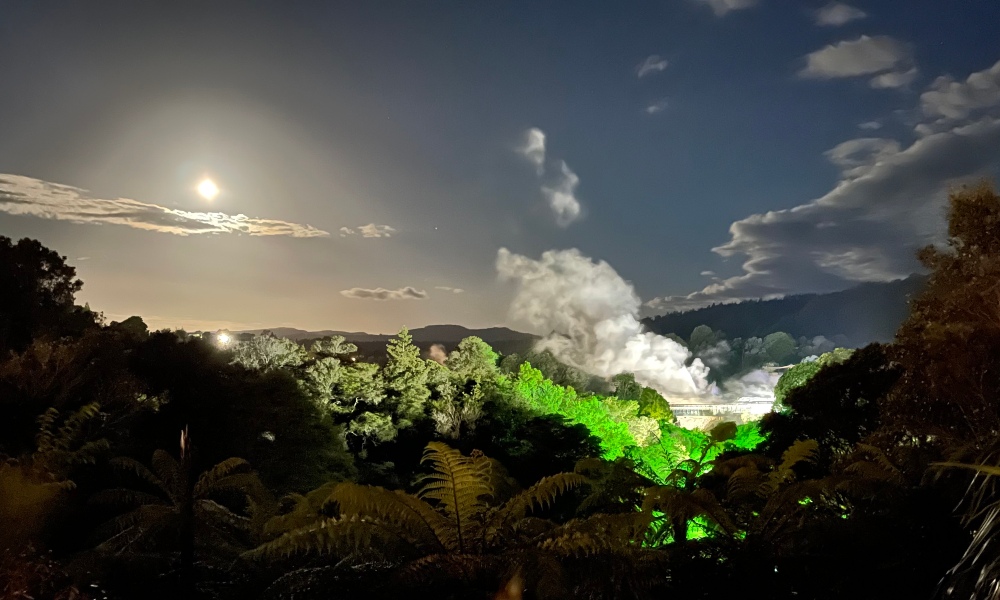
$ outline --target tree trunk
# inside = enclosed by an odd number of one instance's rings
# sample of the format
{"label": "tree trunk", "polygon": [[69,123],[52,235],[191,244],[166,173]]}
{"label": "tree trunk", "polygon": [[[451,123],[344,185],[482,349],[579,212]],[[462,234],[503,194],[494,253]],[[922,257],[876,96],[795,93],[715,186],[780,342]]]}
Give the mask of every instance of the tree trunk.
{"label": "tree trunk", "polygon": [[181,434],[180,489],[180,527],[181,549],[181,586],[184,597],[194,598],[196,593],[194,563],[194,527],[193,468],[192,451],[186,428]]}

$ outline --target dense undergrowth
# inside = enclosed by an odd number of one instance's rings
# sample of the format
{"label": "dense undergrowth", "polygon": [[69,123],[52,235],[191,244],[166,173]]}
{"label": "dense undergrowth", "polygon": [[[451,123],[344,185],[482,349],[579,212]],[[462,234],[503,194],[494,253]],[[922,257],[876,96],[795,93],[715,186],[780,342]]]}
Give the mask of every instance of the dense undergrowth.
{"label": "dense undergrowth", "polygon": [[[266,335],[233,339],[149,330],[138,316],[113,324],[73,302],[81,284],[63,258],[34,241],[0,238],[0,513],[0,598],[325,598],[330,596],[477,598],[728,598],[739,595],[768,598],[994,597],[1000,570],[994,539],[1000,504],[994,481],[1000,426],[996,390],[1000,388],[1000,197],[985,185],[953,193],[949,218],[950,248],[922,251],[931,278],[892,344],[823,353],[789,370],[778,385],[776,410],[758,423],[717,425],[707,432],[679,427],[665,399],[627,373],[603,382],[554,362],[552,356],[501,357],[477,337],[465,339],[441,363],[423,357],[405,330],[387,346],[384,365],[358,361],[357,347],[338,337],[303,345]],[[732,372],[804,354],[779,335],[752,356],[744,349],[727,363]],[[697,349],[722,348],[720,333],[701,330]]]}

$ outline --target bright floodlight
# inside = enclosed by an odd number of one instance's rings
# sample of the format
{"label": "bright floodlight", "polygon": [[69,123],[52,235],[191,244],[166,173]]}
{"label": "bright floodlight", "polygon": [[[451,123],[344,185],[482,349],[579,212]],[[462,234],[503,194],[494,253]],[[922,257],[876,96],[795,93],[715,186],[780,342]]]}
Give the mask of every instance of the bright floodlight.
{"label": "bright floodlight", "polygon": [[220,191],[216,184],[210,179],[207,178],[202,180],[197,187],[198,193],[204,198],[211,201],[218,195]]}
{"label": "bright floodlight", "polygon": [[230,334],[222,332],[217,335],[217,341],[219,345],[223,346],[227,346],[232,340],[232,338]]}

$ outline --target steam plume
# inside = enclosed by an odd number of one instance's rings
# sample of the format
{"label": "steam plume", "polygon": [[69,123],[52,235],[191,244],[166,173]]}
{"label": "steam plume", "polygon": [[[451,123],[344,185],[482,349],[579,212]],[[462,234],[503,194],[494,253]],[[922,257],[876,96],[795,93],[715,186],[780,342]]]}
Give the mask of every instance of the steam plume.
{"label": "steam plume", "polygon": [[444,346],[440,344],[434,344],[430,347],[428,355],[430,359],[435,361],[443,365],[447,359],[447,353]]}
{"label": "steam plume", "polygon": [[634,373],[637,381],[656,390],[665,396],[686,396],[706,392],[708,370],[699,358],[686,365],[691,356],[688,350],[671,339],[644,331],[638,317],[641,303],[631,284],[626,281],[605,261],[595,262],[575,249],[544,252],[538,261],[513,253],[502,247],[498,252],[496,267],[501,278],[519,283],[511,308],[512,317],[536,329],[551,333],[539,343],[539,349],[547,349],[563,362],[599,376],[608,377],[624,372]]}

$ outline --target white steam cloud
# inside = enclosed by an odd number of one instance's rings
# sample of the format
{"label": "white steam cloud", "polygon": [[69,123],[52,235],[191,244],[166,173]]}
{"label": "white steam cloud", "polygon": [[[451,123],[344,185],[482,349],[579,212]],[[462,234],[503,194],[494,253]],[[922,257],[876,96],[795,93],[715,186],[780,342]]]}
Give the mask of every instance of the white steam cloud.
{"label": "white steam cloud", "polygon": [[626,281],[605,261],[595,262],[575,249],[544,252],[538,261],[513,253],[502,247],[498,252],[496,267],[501,278],[518,282],[518,290],[510,308],[512,317],[548,334],[539,344],[539,349],[548,349],[560,360],[575,367],[602,377],[608,377],[625,372],[634,373],[636,380],[668,397],[687,396],[704,393],[708,387],[706,380],[708,370],[698,358],[687,364],[692,355],[688,350],[671,339],[645,331],[639,320],[640,300],[630,283]]}
{"label": "white steam cloud", "polygon": [[441,344],[433,344],[428,351],[428,355],[430,359],[443,365],[448,357],[445,347]]}
{"label": "white steam cloud", "polygon": [[518,148],[518,152],[525,156],[529,161],[535,165],[537,173],[541,176],[544,172],[546,148],[546,137],[544,132],[538,128],[530,128],[525,133],[525,138],[522,146]]}

